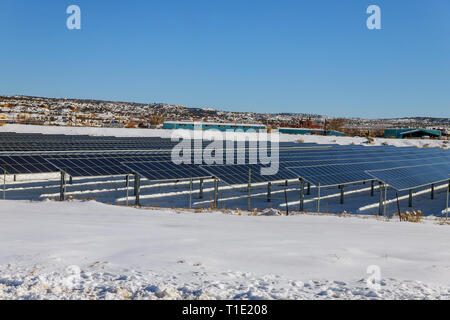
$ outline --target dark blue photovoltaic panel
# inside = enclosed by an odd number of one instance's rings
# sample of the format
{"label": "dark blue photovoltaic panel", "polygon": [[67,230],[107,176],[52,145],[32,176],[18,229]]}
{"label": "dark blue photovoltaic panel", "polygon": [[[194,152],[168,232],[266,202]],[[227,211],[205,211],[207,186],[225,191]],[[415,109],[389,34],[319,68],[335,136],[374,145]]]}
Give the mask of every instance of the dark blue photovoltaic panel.
{"label": "dark blue photovoltaic panel", "polygon": [[49,163],[73,177],[86,177],[107,176],[124,175],[130,173],[130,170],[119,164],[112,162],[107,159],[97,159],[93,158],[89,159],[79,158],[71,158],[67,159],[46,159]]}
{"label": "dark blue photovoltaic panel", "polygon": [[394,149],[390,148],[386,150],[378,149],[375,147],[366,147],[362,150],[356,150],[358,151],[336,149],[334,148],[322,151],[301,151],[293,150],[286,152],[280,152],[280,162],[293,161],[326,161],[330,162],[335,160],[341,162],[341,161],[357,159],[384,158],[401,159],[399,160],[412,158],[421,159],[431,157],[449,157],[450,153],[446,150],[434,149],[402,148],[398,148]]}
{"label": "dark blue photovoltaic panel", "polygon": [[374,179],[358,167],[354,167],[353,165],[346,166],[345,171],[341,170],[336,166],[302,167],[288,167],[287,170],[290,170],[296,177],[301,178],[317,186],[334,186],[339,185],[366,181]]}
{"label": "dark blue photovoltaic panel", "polygon": [[380,170],[375,170],[367,171],[367,173],[376,179],[383,182],[400,191],[411,189],[436,183],[449,180],[450,178],[450,162],[445,163],[421,165],[408,167],[404,167]]}
{"label": "dark blue photovoltaic panel", "polygon": [[[108,137],[73,135],[29,134],[9,133],[0,133],[0,152],[58,151],[108,151],[133,150],[164,150],[169,151],[179,143],[166,138],[150,137]],[[305,145],[289,142],[283,142],[279,143],[279,148],[312,147],[316,147],[316,145],[305,144]],[[192,141],[192,146],[199,146],[204,148],[212,142],[207,140],[198,142]],[[245,146],[247,147],[251,144],[245,141]]]}
{"label": "dark blue photovoltaic panel", "polygon": [[197,165],[191,164],[182,164],[178,165],[172,162],[163,162],[153,161],[151,162],[143,162],[123,163],[124,166],[130,169],[129,171],[131,171],[140,175],[151,181],[176,180],[182,180],[194,178],[202,178],[211,177],[211,175]]}
{"label": "dark blue photovoltaic panel", "polygon": [[[171,155],[172,148],[179,143],[169,139],[138,137],[105,137],[33,134],[0,133],[0,170],[10,174],[25,174],[64,171],[73,176],[109,176],[130,174],[132,170],[121,163],[148,163],[139,167],[151,180],[166,180],[188,178],[205,174],[197,164],[187,167],[173,167]],[[322,186],[343,184],[376,179],[368,171],[424,165],[421,172],[403,179],[410,179],[404,185],[410,186],[419,183],[412,178],[423,176],[419,182],[442,177],[441,173],[445,175],[442,163],[450,162],[450,151],[437,148],[421,148],[409,147],[349,145],[345,146],[287,142],[279,144],[279,159],[271,159],[279,164],[279,171],[273,176],[261,176],[261,165],[221,165],[210,166],[203,164],[209,175],[214,175],[230,184],[246,184],[248,180],[248,170],[252,169],[252,182],[278,181],[302,178],[316,185],[320,182]],[[245,142],[245,153],[237,152],[238,143],[234,142],[235,150],[234,163],[239,163],[245,156],[244,163],[250,163],[248,147],[254,147],[254,143]],[[200,146],[204,148],[209,145],[211,141],[192,141],[191,146]],[[196,155],[203,151],[196,150]],[[272,152],[269,145],[267,151]],[[228,146],[224,141],[223,146]]]}
{"label": "dark blue photovoltaic panel", "polygon": [[[341,159],[326,159],[322,158],[313,160],[305,159],[301,157],[293,157],[293,156],[281,158],[280,161],[287,166],[297,167],[298,166],[314,166],[327,165],[348,164],[352,164],[372,162],[385,162],[389,161],[394,167],[399,166],[398,164],[408,159],[419,162],[423,161],[424,157],[418,157],[414,155],[400,155],[396,154],[392,155],[379,155],[373,154],[375,155],[363,156],[365,157],[358,156],[348,157]],[[443,160],[450,160],[450,154],[447,155],[437,154],[427,156],[426,159],[436,159],[436,161],[440,162]]]}
{"label": "dark blue photovoltaic panel", "polygon": [[0,156],[0,169],[2,174],[5,170],[7,174],[25,174],[48,173],[56,172],[59,170],[46,161],[43,157],[39,156],[24,155],[22,156]]}
{"label": "dark blue photovoltaic panel", "polygon": [[255,183],[277,181],[281,181],[288,180],[296,178],[294,174],[280,167],[276,174],[270,175],[262,175],[261,172],[262,165],[206,165],[202,167],[212,175],[218,178],[226,183],[231,185],[236,184],[247,184],[249,181],[249,170],[251,170],[251,182]]}
{"label": "dark blue photovoltaic panel", "polygon": [[448,157],[439,157],[435,158],[387,161],[377,161],[348,163],[344,164],[311,166],[304,166],[290,167],[289,164],[285,164],[288,170],[292,171],[300,178],[302,178],[315,185],[330,186],[373,180],[372,176],[367,174],[367,171],[372,170],[377,170],[393,168],[401,166],[415,166],[423,164],[427,164],[431,165],[438,164],[449,161]]}

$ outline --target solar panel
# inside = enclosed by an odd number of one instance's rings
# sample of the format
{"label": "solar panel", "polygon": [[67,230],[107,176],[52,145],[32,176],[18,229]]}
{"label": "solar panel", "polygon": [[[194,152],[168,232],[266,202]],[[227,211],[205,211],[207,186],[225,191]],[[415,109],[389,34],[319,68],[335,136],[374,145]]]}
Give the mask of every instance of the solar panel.
{"label": "solar panel", "polygon": [[[429,156],[425,158],[421,155],[409,155],[406,157],[403,155],[400,156],[396,155],[392,155],[378,156],[374,155],[369,157],[370,156],[359,158],[331,159],[321,160],[298,160],[295,158],[288,158],[280,159],[281,162],[287,166],[294,167],[299,167],[322,166],[326,165],[329,166],[337,165],[354,164],[361,164],[378,163],[384,167],[397,167],[406,161],[427,162],[441,162],[446,160],[450,161],[450,155],[444,156],[441,155],[437,156]],[[410,165],[414,165],[417,163],[413,163]],[[410,159],[405,161],[405,158]]]}
{"label": "solar panel", "polygon": [[366,172],[374,178],[387,184],[400,191],[416,188],[449,180],[450,168],[450,162],[445,162],[447,163],[421,165],[395,168],[380,170],[370,170]]}
{"label": "solar panel", "polygon": [[360,169],[362,167],[355,167],[355,165],[346,165],[345,167],[337,168],[337,166],[298,167],[287,167],[286,169],[292,172],[297,177],[302,178],[313,185],[320,186],[335,186],[345,184],[361,182],[374,179],[369,175]]}
{"label": "solar panel", "polygon": [[226,183],[231,185],[236,184],[247,184],[249,180],[249,170],[251,170],[251,182],[255,183],[277,181],[282,181],[291,179],[296,178],[294,174],[282,168],[274,175],[262,175],[261,172],[262,165],[206,165],[201,166],[212,175],[218,178]]}
{"label": "solar panel", "polygon": [[380,150],[363,150],[351,151],[347,150],[343,151],[337,151],[333,149],[321,151],[301,151],[291,150],[287,152],[280,152],[280,159],[283,160],[319,161],[328,160],[336,160],[338,161],[348,159],[359,159],[377,157],[403,157],[403,159],[411,157],[418,158],[441,156],[449,156],[449,152],[443,150],[435,149],[424,151],[416,148],[413,150],[396,148],[398,149]]}
{"label": "solar panel", "polygon": [[47,173],[58,172],[57,168],[45,161],[45,159],[41,156],[0,156],[0,166],[2,173],[6,171],[7,174],[26,174]]}
{"label": "solar panel", "polygon": [[357,163],[340,164],[332,165],[305,166],[291,167],[286,168],[300,177],[315,185],[330,186],[373,180],[373,176],[369,175],[366,171],[373,170],[377,170],[393,168],[401,166],[415,166],[423,164],[431,164],[429,165],[439,164],[446,161],[450,161],[447,157],[437,157],[437,158],[402,160],[388,161],[373,161]]}
{"label": "solar panel", "polygon": [[[146,137],[105,137],[83,136],[50,135],[34,134],[23,134],[9,133],[6,135],[0,135],[0,152],[15,152],[38,151],[62,151],[103,150],[107,151],[122,150],[149,150],[153,149],[170,150],[179,143],[166,138]],[[308,144],[304,145],[291,142],[279,142],[280,149],[303,148],[301,149],[318,147],[316,145]],[[205,147],[211,143],[211,141],[205,140],[199,142],[192,139],[191,146],[200,146]],[[253,144],[248,141],[242,141],[243,145],[247,148]],[[234,142],[235,148],[242,143]]]}
{"label": "solar panel", "polygon": [[[435,148],[422,149],[413,147],[397,148],[393,146],[323,145],[309,143],[279,142],[279,159],[271,159],[279,163],[279,172],[272,176],[261,176],[261,165],[208,165],[204,162],[202,168],[197,165],[188,165],[176,166],[172,163],[171,154],[173,147],[179,143],[168,139],[153,137],[107,137],[35,134],[3,133],[0,136],[0,170],[6,170],[8,174],[34,173],[64,171],[73,176],[108,176],[130,174],[132,164],[140,163],[138,168],[144,176],[152,180],[178,180],[206,174],[215,176],[230,184],[246,184],[248,180],[248,170],[252,169],[252,182],[263,182],[287,180],[300,177],[316,185],[320,182],[322,186],[343,184],[371,180],[375,178],[368,171],[423,165],[431,165],[446,161],[450,163],[450,156],[448,151]],[[254,144],[247,141],[243,144],[246,153],[237,152],[237,147],[243,143],[234,142],[234,163],[241,163],[237,160],[245,157],[245,163],[249,163],[249,149]],[[210,144],[208,140],[191,142],[191,149],[196,146],[204,148]],[[433,171],[425,166],[424,171]],[[223,147],[228,146],[224,140]],[[122,163],[131,164],[126,166]]]}
{"label": "solar panel", "polygon": [[212,177],[209,173],[201,168],[197,165],[190,164],[192,165],[183,164],[177,165],[172,162],[162,161],[155,161],[151,162],[128,162],[122,163],[125,167],[129,168],[132,172],[136,173],[152,181],[179,180],[184,180],[194,178],[203,178]]}
{"label": "solar panel", "polygon": [[59,159],[55,158],[45,158],[49,163],[54,166],[60,170],[65,172],[73,177],[84,177],[107,176],[124,175],[130,173],[126,168],[119,164],[112,162],[107,159],[95,158],[63,158]]}

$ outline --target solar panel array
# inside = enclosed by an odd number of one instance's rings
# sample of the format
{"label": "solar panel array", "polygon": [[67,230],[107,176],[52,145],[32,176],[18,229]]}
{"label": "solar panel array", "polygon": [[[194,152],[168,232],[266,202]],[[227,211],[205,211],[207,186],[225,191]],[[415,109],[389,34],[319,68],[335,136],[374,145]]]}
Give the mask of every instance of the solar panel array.
{"label": "solar panel array", "polygon": [[[174,147],[179,144],[178,140],[172,141],[171,139],[167,139],[156,137],[107,137],[85,136],[46,135],[40,134],[28,134],[0,133],[0,152],[30,152],[69,151],[98,151],[102,150],[106,151],[135,150],[170,150]],[[209,140],[191,140],[191,147],[199,146],[203,148],[211,143]],[[293,143],[280,143],[281,147],[293,147]],[[247,148],[253,144],[247,141],[244,144]],[[235,143],[236,149],[239,144]]]}
{"label": "solar panel array", "polygon": [[[398,148],[391,146],[347,146],[286,143],[280,143],[279,158],[272,159],[279,167],[279,171],[273,175],[261,175],[263,165],[249,164],[251,156],[260,156],[259,151],[250,153],[249,149],[255,144],[246,142],[244,146],[245,152],[237,149],[240,144],[234,142],[233,163],[247,163],[230,165],[224,164],[209,165],[204,162],[194,162],[202,152],[198,150],[187,156],[193,164],[175,165],[172,161],[171,152],[178,143],[169,139],[157,138],[76,136],[32,134],[0,133],[0,169],[9,174],[23,174],[64,171],[73,177],[122,175],[136,173],[151,180],[164,180],[181,179],[208,176],[214,176],[229,184],[247,184],[249,170],[251,170],[251,182],[266,182],[301,178],[315,185],[332,186],[371,180],[379,180],[399,189],[413,188],[449,179],[450,151],[436,148]],[[199,146],[204,149],[211,141],[192,141],[190,146],[192,150]],[[270,158],[270,144],[268,148]]]}

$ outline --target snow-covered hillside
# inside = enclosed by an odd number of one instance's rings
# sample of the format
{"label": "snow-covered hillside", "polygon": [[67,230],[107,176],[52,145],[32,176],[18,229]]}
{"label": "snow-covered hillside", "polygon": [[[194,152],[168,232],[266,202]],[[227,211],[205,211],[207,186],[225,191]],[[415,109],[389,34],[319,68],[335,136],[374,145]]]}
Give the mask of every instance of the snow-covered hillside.
{"label": "snow-covered hillside", "polygon": [[[430,219],[421,224],[390,222],[367,217],[341,217],[308,215],[282,216],[240,216],[215,212],[199,213],[168,210],[148,210],[111,206],[94,202],[32,202],[0,201],[0,299],[80,298],[85,299],[159,299],[305,299],[372,299],[450,299],[450,245],[448,227]],[[380,266],[381,280],[379,290],[369,288],[366,282],[367,268],[372,265]]]}

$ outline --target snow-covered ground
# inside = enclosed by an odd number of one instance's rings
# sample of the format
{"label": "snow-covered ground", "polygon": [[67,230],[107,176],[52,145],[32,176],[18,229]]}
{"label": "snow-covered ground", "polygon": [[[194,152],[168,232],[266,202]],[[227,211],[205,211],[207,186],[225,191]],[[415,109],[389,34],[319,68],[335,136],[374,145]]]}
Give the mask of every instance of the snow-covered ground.
{"label": "snow-covered ground", "polygon": [[[107,205],[92,201],[82,202],[38,202],[0,201],[0,299],[80,298],[85,299],[261,299],[450,299],[450,244],[448,225],[440,225],[438,220],[429,219],[419,224],[388,221],[371,217],[340,217],[324,215],[262,216],[235,215],[218,212],[197,213],[180,210],[146,210]],[[367,287],[367,268],[372,265],[380,267],[380,289]]]}
{"label": "snow-covered ground", "polygon": [[[147,208],[139,209],[109,204],[124,204],[126,191],[124,177],[113,177],[76,179],[67,187],[68,196],[78,199],[97,199],[93,201],[52,202],[47,199],[59,198],[59,175],[18,176],[18,182],[7,176],[6,201],[0,201],[0,299],[130,299],[399,299],[450,299],[450,247],[449,224],[443,224],[441,212],[446,203],[445,185],[437,186],[433,201],[427,189],[417,190],[413,201],[414,209],[421,209],[428,217],[421,223],[408,223],[376,217],[378,210],[378,189],[371,198],[369,184],[346,188],[346,202],[339,204],[340,192],[335,188],[321,190],[321,212],[339,214],[345,211],[357,214],[351,216],[307,214],[294,214],[298,207],[298,183],[290,183],[287,192],[291,216],[250,216],[233,208],[245,208],[247,204],[246,190],[220,185],[220,212],[207,211],[212,201],[212,183],[206,182],[204,199],[198,199],[198,184],[194,185],[192,200],[194,210],[157,208],[181,208],[189,206],[189,187],[187,182],[156,184],[143,180],[141,202]],[[78,128],[6,125],[0,131],[127,136],[149,136],[170,137],[172,132],[167,130]],[[254,185],[251,204],[258,214],[270,206],[284,211],[284,186],[273,185],[271,204],[265,200],[266,185]],[[281,142],[301,139],[306,142],[350,144],[364,144],[364,138],[302,136],[281,135]],[[440,146],[441,141],[376,139],[377,146],[386,142],[392,145]],[[380,267],[380,288],[368,287],[368,266]],[[314,213],[317,208],[317,191],[313,188],[305,200],[305,209]],[[392,216],[397,209],[395,192],[389,191],[387,213]],[[402,211],[407,209],[407,194],[399,193]],[[134,203],[130,187],[130,204]]]}

